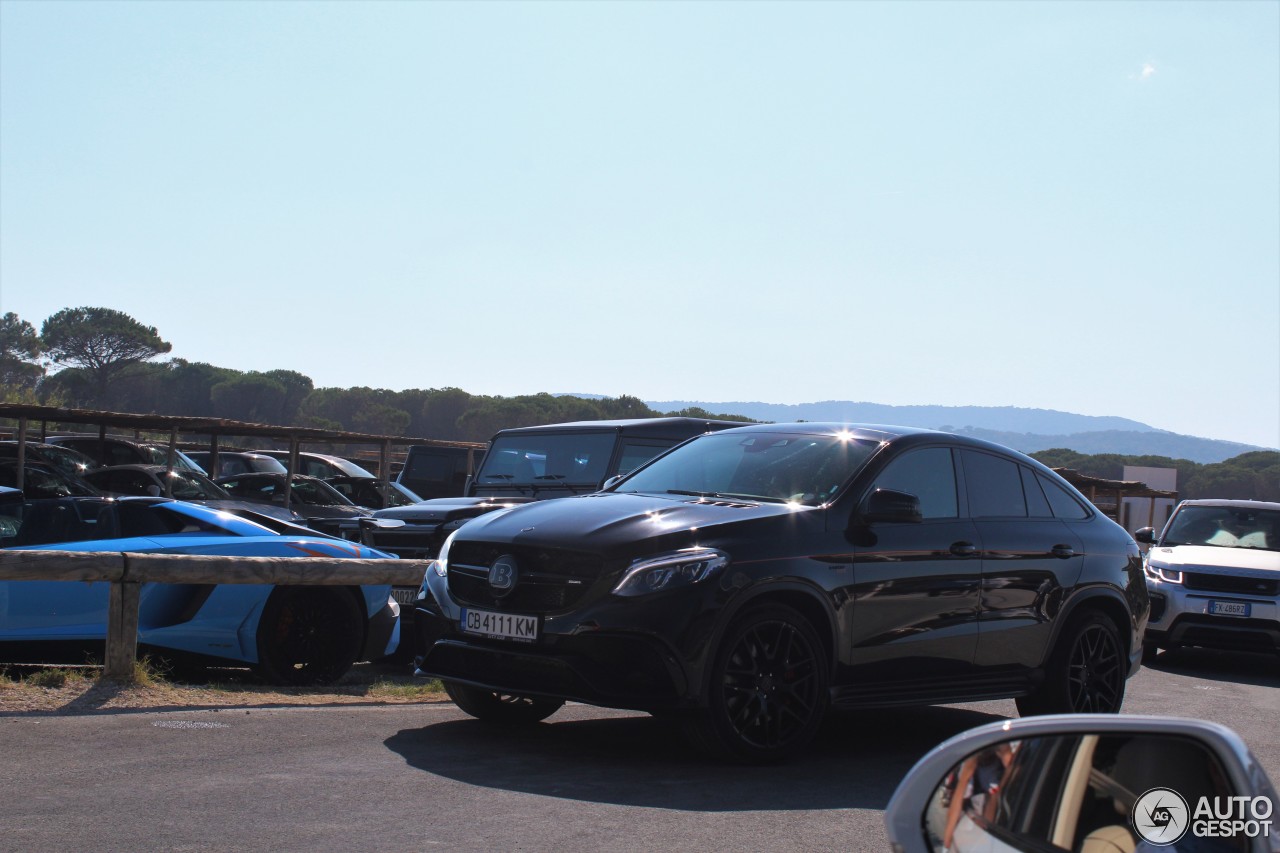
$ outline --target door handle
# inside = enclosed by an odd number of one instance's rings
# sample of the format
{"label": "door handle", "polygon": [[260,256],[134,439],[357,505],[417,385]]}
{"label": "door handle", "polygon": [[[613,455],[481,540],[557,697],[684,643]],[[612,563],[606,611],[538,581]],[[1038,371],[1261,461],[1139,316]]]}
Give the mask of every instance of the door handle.
{"label": "door handle", "polygon": [[1066,559],[1075,555],[1074,549],[1069,545],[1064,545],[1060,544],[1055,546],[1051,549],[1053,555],[1056,557]]}
{"label": "door handle", "polygon": [[974,544],[966,541],[960,541],[952,544],[949,549],[951,554],[958,557],[966,557],[975,555],[978,550]]}

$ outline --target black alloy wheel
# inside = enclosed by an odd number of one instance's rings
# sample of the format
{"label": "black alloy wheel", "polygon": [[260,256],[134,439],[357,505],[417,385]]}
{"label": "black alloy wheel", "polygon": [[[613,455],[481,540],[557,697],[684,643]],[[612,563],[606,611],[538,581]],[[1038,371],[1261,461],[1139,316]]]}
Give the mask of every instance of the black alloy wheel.
{"label": "black alloy wheel", "polygon": [[1091,612],[1072,622],[1051,655],[1042,686],[1033,693],[1017,699],[1017,706],[1022,716],[1062,713],[1118,713],[1124,699],[1128,662],[1119,633],[1113,622],[1101,613]]}
{"label": "black alloy wheel", "polygon": [[256,669],[262,678],[271,683],[290,685],[308,685],[332,683],[342,677],[358,658],[363,640],[363,618],[360,608],[348,590],[333,588],[279,587],[270,595],[260,621],[257,638],[259,659]]}
{"label": "black alloy wheel", "polygon": [[710,678],[707,710],[689,719],[686,728],[695,745],[710,752],[752,762],[776,761],[793,756],[815,736],[825,714],[828,701],[828,666],[825,653],[816,631],[800,613],[784,605],[768,605],[752,608],[737,618],[726,632]]}
{"label": "black alloy wheel", "polygon": [[536,723],[552,715],[564,704],[564,700],[537,698],[497,692],[445,680],[442,684],[450,698],[462,711],[481,721],[506,725],[515,725]]}

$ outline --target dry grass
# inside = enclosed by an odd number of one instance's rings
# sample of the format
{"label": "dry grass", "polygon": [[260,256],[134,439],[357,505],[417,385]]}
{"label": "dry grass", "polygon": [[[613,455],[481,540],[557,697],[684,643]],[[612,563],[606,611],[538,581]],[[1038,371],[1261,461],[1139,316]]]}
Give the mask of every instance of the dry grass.
{"label": "dry grass", "polygon": [[320,687],[282,687],[259,684],[244,670],[213,671],[209,678],[193,684],[173,681],[144,661],[136,666],[134,684],[125,685],[100,679],[100,670],[93,667],[52,668],[48,667],[0,667],[0,714],[72,714],[131,709],[169,710],[173,709],[426,703],[448,701],[438,682],[412,678],[400,668],[390,669],[369,664],[356,666],[337,684]]}

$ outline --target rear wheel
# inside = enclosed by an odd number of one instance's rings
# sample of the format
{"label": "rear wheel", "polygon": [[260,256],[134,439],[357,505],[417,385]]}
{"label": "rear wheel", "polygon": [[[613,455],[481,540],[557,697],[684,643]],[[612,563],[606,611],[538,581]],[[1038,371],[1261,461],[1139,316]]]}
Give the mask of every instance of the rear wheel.
{"label": "rear wheel", "polygon": [[1118,713],[1124,697],[1128,660],[1118,629],[1110,619],[1098,612],[1089,612],[1071,622],[1051,654],[1046,670],[1044,683],[1033,693],[1015,700],[1021,716],[1064,713]]}
{"label": "rear wheel", "polygon": [[341,589],[308,587],[281,587],[273,591],[263,611],[257,637],[259,660],[256,670],[268,682],[289,685],[325,684],[338,680],[347,672],[359,656],[363,638],[363,616],[357,603],[347,591]]}
{"label": "rear wheel", "polygon": [[564,704],[563,700],[537,698],[496,692],[454,682],[444,681],[443,685],[451,700],[463,711],[473,717],[486,722],[512,725],[536,723],[552,715]]}
{"label": "rear wheel", "polygon": [[798,611],[783,605],[765,605],[747,610],[730,625],[716,656],[711,675],[706,709],[686,720],[686,731],[694,745],[709,752],[749,762],[770,762],[792,757],[814,737],[823,719],[828,701],[828,667],[825,653],[816,631]]}

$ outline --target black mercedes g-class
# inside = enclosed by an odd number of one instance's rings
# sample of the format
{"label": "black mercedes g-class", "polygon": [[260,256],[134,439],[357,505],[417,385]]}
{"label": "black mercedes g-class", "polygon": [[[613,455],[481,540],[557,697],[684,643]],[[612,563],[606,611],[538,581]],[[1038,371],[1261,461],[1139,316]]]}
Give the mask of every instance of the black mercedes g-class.
{"label": "black mercedes g-class", "polygon": [[740,422],[680,417],[574,422],[499,430],[462,497],[441,498],[373,512],[374,519],[404,521],[403,527],[368,527],[365,536],[365,544],[407,559],[428,559],[436,556],[445,538],[465,521],[489,512],[527,502],[590,493],[600,490],[610,478],[630,472],[657,455],[696,435],[744,425]]}

